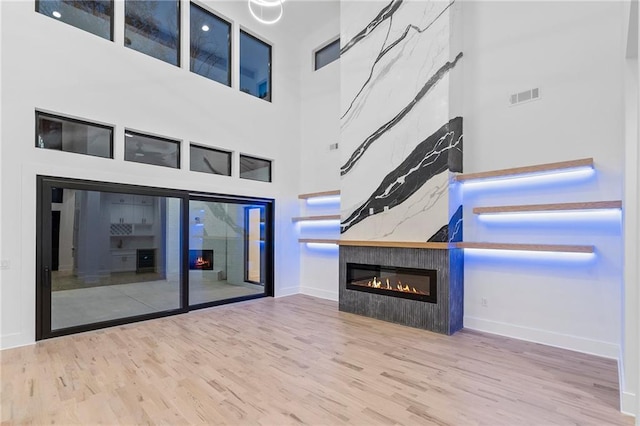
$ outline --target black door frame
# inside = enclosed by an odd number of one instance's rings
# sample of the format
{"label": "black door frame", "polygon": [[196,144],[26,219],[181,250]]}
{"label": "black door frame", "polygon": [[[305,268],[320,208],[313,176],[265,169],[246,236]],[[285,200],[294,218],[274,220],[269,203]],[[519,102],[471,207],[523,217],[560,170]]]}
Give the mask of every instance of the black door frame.
{"label": "black door frame", "polygon": [[[192,192],[189,200],[208,202],[232,203],[242,205],[259,205],[264,207],[265,213],[265,223],[271,224],[271,226],[266,226],[265,237],[265,257],[267,265],[264,287],[264,293],[260,294],[241,296],[228,299],[214,301],[191,305],[190,310],[205,308],[215,306],[266,297],[273,297],[274,293],[274,240],[273,242],[274,228],[273,213],[275,206],[275,201],[272,199],[222,195],[197,192]],[[187,243],[187,253],[189,248]],[[186,229],[188,233],[188,227]]]}
{"label": "black door frame", "polygon": [[[120,325],[178,314],[201,308],[269,296],[273,296],[274,259],[273,250],[274,220],[273,222],[274,200],[265,198],[236,197],[218,194],[198,193],[182,190],[66,178],[38,175],[36,193],[37,198],[36,225],[36,340],[44,339]],[[51,331],[51,192],[52,187],[80,190],[153,196],[181,199],[181,272],[180,307],[176,309],[76,326]],[[264,294],[246,296],[189,306],[189,203],[190,199],[246,204],[250,203],[265,205],[266,222],[271,224],[267,229],[267,241],[265,245],[267,265],[267,270]]]}

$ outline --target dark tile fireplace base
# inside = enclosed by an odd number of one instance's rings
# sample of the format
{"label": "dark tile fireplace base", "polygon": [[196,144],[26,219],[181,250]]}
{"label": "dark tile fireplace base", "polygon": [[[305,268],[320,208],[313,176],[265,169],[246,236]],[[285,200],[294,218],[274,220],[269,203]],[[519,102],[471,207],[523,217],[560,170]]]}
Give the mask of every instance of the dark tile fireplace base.
{"label": "dark tile fireplace base", "polygon": [[[462,328],[463,322],[463,251],[459,249],[429,249],[341,246],[339,254],[339,310],[343,311],[450,335]],[[412,268],[432,269],[437,271],[437,303],[433,303],[347,289],[346,284],[347,278],[346,263],[354,263]]]}

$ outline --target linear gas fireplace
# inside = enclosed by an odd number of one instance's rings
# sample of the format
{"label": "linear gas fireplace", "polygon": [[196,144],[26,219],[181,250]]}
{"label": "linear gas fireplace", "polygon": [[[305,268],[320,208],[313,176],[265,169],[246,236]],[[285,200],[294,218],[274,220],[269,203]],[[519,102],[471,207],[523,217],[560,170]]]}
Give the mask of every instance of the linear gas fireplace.
{"label": "linear gas fireplace", "polygon": [[433,303],[437,303],[437,270],[425,269],[353,263],[346,263],[347,275],[346,285],[347,289],[422,301]]}
{"label": "linear gas fireplace", "polygon": [[364,246],[358,242],[352,245],[345,241],[340,245],[339,258],[339,309],[342,311],[446,334],[452,334],[463,327],[463,254],[461,249],[437,246],[430,248]]}

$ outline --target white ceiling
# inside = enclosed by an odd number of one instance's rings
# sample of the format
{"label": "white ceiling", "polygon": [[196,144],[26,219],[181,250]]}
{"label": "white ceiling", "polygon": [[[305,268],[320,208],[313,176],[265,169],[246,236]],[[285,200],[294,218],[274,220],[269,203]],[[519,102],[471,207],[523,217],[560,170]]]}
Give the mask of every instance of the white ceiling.
{"label": "white ceiling", "polygon": [[310,26],[322,26],[328,21],[339,15],[340,11],[340,5],[339,0],[285,0],[283,5],[284,11],[281,22],[275,24],[284,26],[286,31],[298,37],[304,37],[309,31]]}

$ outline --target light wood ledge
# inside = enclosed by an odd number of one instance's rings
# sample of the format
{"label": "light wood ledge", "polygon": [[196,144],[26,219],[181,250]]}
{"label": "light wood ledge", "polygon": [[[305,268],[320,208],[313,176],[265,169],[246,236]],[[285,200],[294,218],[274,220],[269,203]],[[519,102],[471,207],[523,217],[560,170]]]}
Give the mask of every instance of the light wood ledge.
{"label": "light wood ledge", "polygon": [[331,191],[316,192],[312,193],[300,194],[298,196],[299,199],[306,199],[318,197],[331,196],[340,195],[340,190],[329,190]]}
{"label": "light wood ledge", "polygon": [[548,252],[571,253],[594,253],[594,246],[590,245],[558,245],[536,244],[523,244],[501,243],[477,242],[461,242],[456,244],[457,248],[479,249],[502,250],[530,251],[537,252]]}
{"label": "light wood ledge", "polygon": [[396,241],[368,241],[346,240],[339,240],[337,245],[344,246],[373,247],[402,248],[413,248],[436,249],[449,249],[456,248],[455,243],[437,242],[418,242]]}
{"label": "light wood ledge", "polygon": [[582,210],[615,209],[620,209],[622,206],[622,200],[612,200],[610,201],[584,202],[565,203],[545,204],[519,205],[482,207],[477,207],[473,208],[473,213],[478,214],[532,212],[561,211]]}
{"label": "light wood ledge", "polygon": [[332,239],[320,239],[306,238],[302,238],[297,241],[300,243],[311,243],[330,244],[338,244],[338,240]]}
{"label": "light wood ledge", "polygon": [[593,167],[594,162],[592,157],[582,159],[560,162],[542,164],[520,167],[496,170],[484,172],[460,174],[455,177],[455,180],[459,182],[463,182],[480,179],[506,177],[518,175],[523,175],[549,171],[568,169],[580,167]]}
{"label": "light wood ledge", "polygon": [[293,217],[291,222],[310,221],[333,220],[340,220],[341,216],[338,214],[334,215],[327,215],[309,216]]}

